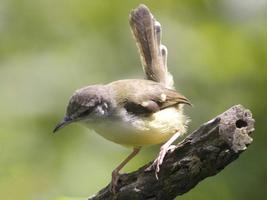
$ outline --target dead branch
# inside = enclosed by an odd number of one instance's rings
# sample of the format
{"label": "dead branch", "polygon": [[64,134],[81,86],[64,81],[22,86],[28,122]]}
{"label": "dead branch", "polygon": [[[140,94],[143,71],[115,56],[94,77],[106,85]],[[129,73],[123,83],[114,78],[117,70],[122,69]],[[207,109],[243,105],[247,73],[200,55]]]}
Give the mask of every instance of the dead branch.
{"label": "dead branch", "polygon": [[193,188],[201,181],[206,178],[217,174],[229,164],[238,158],[240,154],[245,151],[247,147],[252,141],[250,135],[254,130],[254,120],[250,111],[246,109],[241,105],[236,105],[213,119],[202,125],[195,131],[189,135],[180,143],[179,143],[174,151],[168,153],[165,158],[159,174],[159,179],[157,180],[153,171],[147,172],[145,170],[151,163],[147,164],[136,171],[128,174],[122,174],[119,181],[118,191],[115,195],[110,192],[107,186],[88,200],[101,200],[122,199],[141,200],[172,199],[187,192]]}

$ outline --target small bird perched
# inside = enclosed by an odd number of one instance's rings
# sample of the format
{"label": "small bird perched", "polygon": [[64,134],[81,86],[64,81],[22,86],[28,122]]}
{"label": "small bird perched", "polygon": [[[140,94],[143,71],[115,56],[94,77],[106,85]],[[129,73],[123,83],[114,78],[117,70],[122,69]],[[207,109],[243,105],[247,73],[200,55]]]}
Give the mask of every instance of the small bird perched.
{"label": "small bird perched", "polygon": [[147,80],[139,79],[128,79],[115,81],[105,85],[93,85],[84,87],[75,91],[69,101],[64,119],[55,127],[54,132],[73,122],[78,122],[92,129],[105,138],[121,145],[133,148],[133,152],[112,172],[112,180],[110,185],[111,191],[115,192],[120,170],[138,153],[143,146],[166,142],[161,148],[159,155],[155,160],[151,168],[155,167],[156,175],[159,171],[165,155],[173,142],[186,131],[188,121],[187,117],[183,114],[183,104],[191,105],[188,99],[179,93],[174,88],[172,75],[168,72],[167,65],[167,48],[161,44],[161,25],[153,16],[149,10],[145,5],[140,5],[130,13],[130,26],[138,47],[144,72]]}

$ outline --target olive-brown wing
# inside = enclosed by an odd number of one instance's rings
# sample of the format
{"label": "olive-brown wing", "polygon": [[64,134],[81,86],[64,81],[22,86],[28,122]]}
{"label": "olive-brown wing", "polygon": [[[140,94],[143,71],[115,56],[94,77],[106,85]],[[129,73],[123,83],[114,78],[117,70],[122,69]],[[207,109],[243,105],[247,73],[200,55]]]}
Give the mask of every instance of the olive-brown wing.
{"label": "olive-brown wing", "polygon": [[154,88],[156,89],[147,90],[143,92],[138,92],[133,95],[131,95],[131,98],[127,98],[124,102],[124,106],[128,112],[138,115],[146,115],[151,114],[163,109],[180,104],[186,104],[191,105],[188,99],[184,96],[177,92],[176,91],[164,88]]}

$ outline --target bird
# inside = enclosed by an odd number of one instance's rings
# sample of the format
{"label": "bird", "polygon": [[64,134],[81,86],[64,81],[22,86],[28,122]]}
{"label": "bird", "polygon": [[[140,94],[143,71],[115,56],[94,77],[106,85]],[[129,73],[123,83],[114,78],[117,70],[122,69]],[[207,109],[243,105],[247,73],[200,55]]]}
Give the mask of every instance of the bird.
{"label": "bird", "polygon": [[189,100],[174,88],[173,77],[167,67],[167,47],[161,43],[162,33],[161,25],[154,17],[147,6],[141,4],[131,11],[129,17],[129,23],[140,54],[142,67],[145,75],[145,79],[125,79],[119,80],[106,84],[90,85],[76,90],[70,98],[63,120],[58,123],[52,132],[56,132],[67,125],[74,123],[79,123],[91,129],[108,140],[126,147],[133,148],[132,152],[113,171],[110,186],[111,192],[116,193],[119,177],[120,170],[135,156],[139,153],[142,147],[150,145],[160,144],[164,143],[161,147],[158,156],[149,168],[155,170],[156,177],[165,156],[174,141],[185,133],[189,119],[184,113],[183,109],[184,105],[191,105]]}

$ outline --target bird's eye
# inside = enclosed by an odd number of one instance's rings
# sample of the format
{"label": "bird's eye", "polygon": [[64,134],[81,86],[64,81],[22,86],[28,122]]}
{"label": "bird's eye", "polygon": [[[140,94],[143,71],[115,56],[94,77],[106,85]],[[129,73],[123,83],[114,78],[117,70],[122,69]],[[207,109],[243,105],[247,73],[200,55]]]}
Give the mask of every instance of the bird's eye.
{"label": "bird's eye", "polygon": [[88,109],[84,111],[79,114],[79,117],[84,117],[89,115],[92,111],[92,109]]}

